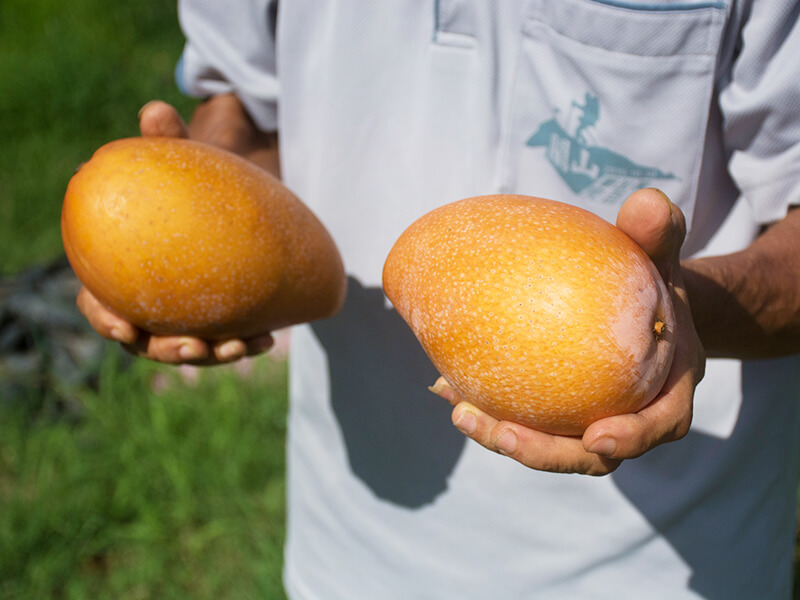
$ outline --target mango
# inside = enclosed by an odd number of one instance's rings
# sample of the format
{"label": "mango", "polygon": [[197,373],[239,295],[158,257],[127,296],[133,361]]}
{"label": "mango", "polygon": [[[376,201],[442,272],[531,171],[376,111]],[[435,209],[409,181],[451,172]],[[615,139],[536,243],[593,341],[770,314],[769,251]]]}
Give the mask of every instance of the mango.
{"label": "mango", "polygon": [[102,146],[70,179],[63,202],[61,220],[62,238],[67,257],[78,278],[108,309],[146,331],[161,335],[190,335],[212,340],[251,337],[291,325],[332,316],[342,306],[346,287],[343,263],[332,238],[317,217],[280,181],[240,156],[200,142],[173,138],[143,137],[117,140]]}
{"label": "mango", "polygon": [[592,422],[613,415],[636,412],[653,400],[664,384],[672,362],[675,343],[675,317],[669,293],[652,261],[625,233],[588,211],[558,201],[517,195],[494,195],[464,199],[438,208],[422,216],[400,235],[387,257],[383,272],[384,292],[414,333],[435,366],[460,397],[495,417],[558,435],[581,435]]}

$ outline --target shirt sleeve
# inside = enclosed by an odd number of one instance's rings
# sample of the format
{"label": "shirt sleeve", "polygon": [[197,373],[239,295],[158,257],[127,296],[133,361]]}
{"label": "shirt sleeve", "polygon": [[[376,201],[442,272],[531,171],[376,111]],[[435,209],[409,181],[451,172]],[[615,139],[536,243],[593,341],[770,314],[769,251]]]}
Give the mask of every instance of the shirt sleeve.
{"label": "shirt sleeve", "polygon": [[755,217],[764,224],[784,218],[789,205],[800,205],[800,59],[800,2],[784,0],[759,0],[747,3],[729,79],[720,94],[720,105],[723,115],[727,148],[731,156],[729,171],[745,197],[752,206]]}
{"label": "shirt sleeve", "polygon": [[277,107],[279,92],[275,56],[275,35],[277,0],[179,0],[178,11],[180,24],[186,38],[186,44],[176,69],[176,80],[181,90],[189,96],[204,97],[232,92],[237,95],[258,127],[265,131],[277,130]]}

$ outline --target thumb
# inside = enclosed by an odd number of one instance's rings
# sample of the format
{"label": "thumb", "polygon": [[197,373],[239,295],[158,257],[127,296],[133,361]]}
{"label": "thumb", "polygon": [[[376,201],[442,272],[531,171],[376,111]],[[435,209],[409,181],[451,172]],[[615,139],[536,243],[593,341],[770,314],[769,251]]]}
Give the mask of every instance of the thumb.
{"label": "thumb", "polygon": [[653,261],[666,281],[674,274],[679,263],[680,251],[686,232],[685,218],[681,210],[661,191],[653,188],[646,188],[634,192],[621,207],[617,217],[617,227],[631,237],[648,255]]}
{"label": "thumb", "polygon": [[147,103],[139,110],[139,116],[140,129],[142,136],[154,136],[175,137],[184,138],[188,137],[188,129],[186,124],[180,115],[174,107],[167,103],[159,100],[154,100]]}

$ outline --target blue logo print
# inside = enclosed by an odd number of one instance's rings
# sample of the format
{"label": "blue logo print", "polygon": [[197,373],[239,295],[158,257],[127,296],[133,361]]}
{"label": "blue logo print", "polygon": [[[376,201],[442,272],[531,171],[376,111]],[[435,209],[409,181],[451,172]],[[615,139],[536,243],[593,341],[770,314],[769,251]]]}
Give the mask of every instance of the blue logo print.
{"label": "blue logo print", "polygon": [[[652,185],[653,180],[676,178],[673,174],[664,172],[656,168],[638,165],[629,159],[608,149],[590,143],[588,130],[596,124],[600,115],[600,105],[597,97],[587,93],[583,105],[573,101],[566,124],[562,125],[556,117],[543,123],[525,144],[531,147],[545,147],[547,159],[571,189],[576,193],[603,202],[618,202],[634,191]],[[574,133],[569,133],[569,128],[574,128]]]}

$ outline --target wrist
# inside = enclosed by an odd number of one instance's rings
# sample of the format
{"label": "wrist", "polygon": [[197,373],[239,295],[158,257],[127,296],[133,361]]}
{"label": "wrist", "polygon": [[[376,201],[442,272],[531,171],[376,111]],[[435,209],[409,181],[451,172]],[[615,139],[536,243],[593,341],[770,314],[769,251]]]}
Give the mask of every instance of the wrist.
{"label": "wrist", "polygon": [[228,93],[211,97],[198,105],[193,114],[189,127],[190,138],[233,152],[246,158],[276,177],[280,177],[279,145],[277,132],[264,132],[258,129],[241,102],[235,94]]}

